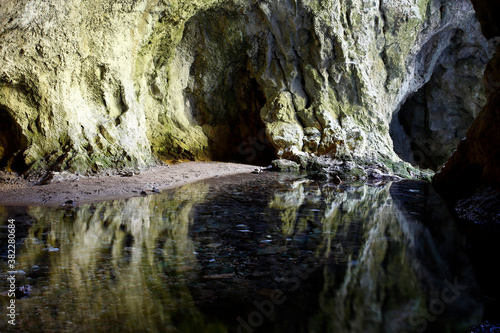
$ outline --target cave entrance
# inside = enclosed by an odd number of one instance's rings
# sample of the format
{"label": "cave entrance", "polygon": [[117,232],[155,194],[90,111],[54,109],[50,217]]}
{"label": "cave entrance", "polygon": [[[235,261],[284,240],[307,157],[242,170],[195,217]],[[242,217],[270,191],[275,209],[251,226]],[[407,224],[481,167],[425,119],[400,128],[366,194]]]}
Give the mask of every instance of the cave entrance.
{"label": "cave entrance", "polygon": [[[398,112],[394,114],[390,128],[390,134],[393,140],[395,152],[404,160],[422,168],[427,168],[437,171],[448,161],[482,107],[486,102],[485,89],[483,83],[484,66],[493,53],[495,45],[489,44],[480,34],[479,25],[473,24],[467,33],[460,29],[446,29],[432,37],[421,49],[415,60],[415,75],[427,82],[405,100]],[[444,44],[437,40],[448,41]]]}
{"label": "cave entrance", "polygon": [[252,61],[248,55],[249,49],[248,36],[240,28],[246,24],[246,16],[231,8],[227,8],[223,6],[200,12],[186,22],[182,39],[178,46],[178,55],[186,54],[193,62],[182,62],[189,65],[189,79],[184,92],[185,110],[192,125],[201,126],[208,142],[208,147],[194,152],[194,158],[198,154],[211,160],[260,165],[268,165],[277,155],[266,134],[266,127],[261,117],[261,111],[267,102],[264,90],[251,69]]}
{"label": "cave entrance", "polygon": [[272,160],[277,158],[275,150],[271,143],[268,139],[266,133],[266,127],[261,117],[261,111],[266,103],[266,98],[262,88],[255,78],[251,77],[250,73],[244,68],[236,72],[234,82],[233,90],[235,102],[235,110],[231,112],[232,116],[228,121],[231,129],[230,141],[227,146],[229,148],[222,154],[216,154],[215,159],[226,162],[230,161],[233,162],[266,166],[270,164]]}
{"label": "cave entrance", "polygon": [[428,135],[426,127],[428,112],[424,95],[422,90],[416,93],[412,96],[408,98],[398,111],[394,114],[390,126],[390,133],[394,146],[394,150],[401,159],[414,165],[423,168],[429,168],[434,169],[437,167],[431,162],[430,153],[431,146],[420,145]]}
{"label": "cave entrance", "polygon": [[238,127],[240,143],[235,148],[237,150],[232,152],[231,160],[243,163],[262,165],[269,165],[272,160],[278,158],[274,149],[266,134],[266,127],[261,117],[261,111],[266,103],[266,98],[262,88],[255,79],[250,77],[246,71],[241,71],[237,75],[235,87],[235,92],[237,103],[241,109],[239,113]]}
{"label": "cave entrance", "polygon": [[10,115],[6,108],[0,107],[0,170],[19,172],[24,172],[26,168],[23,157],[23,153],[27,146],[26,141],[19,126]]}
{"label": "cave entrance", "polygon": [[390,127],[390,132],[394,145],[394,151],[404,160],[418,167],[438,171],[449,158],[460,142],[461,138],[465,137],[468,128],[474,119],[474,113],[479,111],[479,102],[471,103],[464,98],[452,94],[444,88],[439,86],[439,81],[431,81],[407,99],[398,112],[394,114]]}

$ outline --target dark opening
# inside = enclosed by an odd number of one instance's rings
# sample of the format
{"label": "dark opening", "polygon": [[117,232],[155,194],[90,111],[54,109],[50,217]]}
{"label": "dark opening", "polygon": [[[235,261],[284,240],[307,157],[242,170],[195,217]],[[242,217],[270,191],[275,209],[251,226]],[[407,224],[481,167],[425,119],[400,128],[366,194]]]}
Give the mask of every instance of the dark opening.
{"label": "dark opening", "polygon": [[436,169],[438,166],[431,156],[434,149],[433,143],[428,140],[431,136],[428,132],[428,112],[423,89],[410,97],[401,107],[401,108],[393,117],[390,127],[390,134],[393,140],[394,146],[394,151],[398,154],[400,158],[414,165],[424,168]]}
{"label": "dark opening", "polygon": [[222,86],[218,94],[226,99],[217,102],[224,106],[223,112],[208,109],[207,112],[195,115],[200,124],[206,123],[212,125],[215,130],[210,135],[211,145],[210,159],[226,162],[233,162],[266,166],[277,156],[273,147],[267,137],[265,124],[262,120],[260,113],[266,102],[266,98],[261,86],[250,74],[244,67],[230,74],[227,85]]}
{"label": "dark opening", "polygon": [[23,153],[26,148],[26,140],[22,134],[21,129],[5,108],[0,107],[0,169],[8,171],[23,172],[26,170],[26,166],[24,162]]}
{"label": "dark opening", "polygon": [[[416,58],[415,67],[415,74],[428,81],[421,88],[406,100],[392,120],[390,133],[394,143],[394,148],[401,158],[419,167],[432,169],[436,171],[447,161],[466,134],[468,128],[486,101],[483,88],[483,75],[484,65],[490,57],[493,47],[489,46],[485,47],[485,43],[479,35],[478,27],[471,24],[470,31],[466,33],[460,29],[446,29],[436,35],[424,45]],[[448,39],[449,43],[441,51],[439,39],[443,40]]]}
{"label": "dark opening", "polygon": [[190,45],[188,52],[193,52],[193,61],[190,68],[190,74],[192,81],[184,91],[184,97],[189,103],[189,108],[195,124],[201,126],[208,139],[208,151],[201,154],[212,160],[260,165],[269,165],[272,159],[277,158],[273,147],[267,138],[264,124],[260,114],[267,101],[262,87],[252,74],[248,67],[251,62],[247,55],[248,45],[244,38],[238,39],[232,38],[227,33],[233,29],[239,29],[244,23],[244,17],[232,10],[221,8],[198,13],[186,23],[183,39],[180,45]]}
{"label": "dark opening", "polygon": [[276,152],[267,137],[265,129],[266,128],[260,114],[262,109],[266,103],[266,98],[262,88],[254,78],[251,78],[246,70],[242,70],[237,73],[234,89],[235,90],[236,104],[239,108],[238,112],[238,116],[234,121],[234,135],[235,141],[229,154],[228,158],[233,161],[250,164],[263,165],[268,165],[272,160],[277,158]]}
{"label": "dark opening", "polygon": [[[390,127],[390,134],[393,140],[395,152],[404,160],[416,166],[438,171],[449,158],[461,140],[466,134],[468,127],[473,121],[472,111],[463,106],[467,104],[457,97],[450,98],[444,90],[439,88],[436,82],[430,81],[412,96],[408,98],[401,108],[393,117]],[[442,69],[436,72],[441,73]]]}

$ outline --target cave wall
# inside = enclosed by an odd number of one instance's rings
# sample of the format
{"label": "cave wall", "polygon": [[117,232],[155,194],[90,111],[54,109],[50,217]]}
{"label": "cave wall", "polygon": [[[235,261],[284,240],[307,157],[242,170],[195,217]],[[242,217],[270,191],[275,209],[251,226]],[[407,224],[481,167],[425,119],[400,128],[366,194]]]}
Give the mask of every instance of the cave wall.
{"label": "cave wall", "polygon": [[[479,35],[474,11],[469,1],[415,0],[348,1],[290,0],[261,1],[221,0],[168,1],[164,0],[67,1],[53,0],[47,1],[23,0],[15,2],[0,1],[0,118],[19,133],[17,144],[2,143],[3,159],[18,161],[6,163],[6,169],[28,170],[30,174],[64,170],[82,173],[151,165],[162,159],[235,160],[254,163],[275,157],[295,159],[305,167],[312,154],[354,160],[360,163],[382,160],[390,164],[400,160],[393,148],[393,139],[404,142],[403,134],[389,136],[393,115],[432,78],[434,73],[446,66],[446,55],[458,31],[465,31],[466,43],[484,51],[485,39]],[[455,88],[453,94],[470,94],[468,84]]]}
{"label": "cave wall", "polygon": [[471,26],[467,32],[460,29],[448,31],[449,37],[449,45],[444,44],[444,49],[438,59],[430,80],[404,102],[393,118],[390,129],[394,144],[394,149],[402,159],[423,168],[429,168],[437,171],[449,159],[482,107],[486,104],[485,88],[482,82],[484,68],[495,51],[496,40],[486,40],[481,37],[480,26],[476,24]]}
{"label": "cave wall", "polygon": [[[498,46],[493,57],[488,63],[484,73],[484,84],[486,88],[487,102],[467,131],[466,136],[460,143],[455,152],[439,173],[434,178],[434,184],[439,193],[449,201],[452,205],[461,199],[470,197],[478,190],[488,187],[492,187],[498,191],[500,183],[500,136],[499,132],[500,126],[500,46]],[[480,22],[483,34],[488,38],[500,37],[500,5],[497,1],[479,0],[472,0]],[[487,197],[495,197],[490,193]],[[498,212],[498,206],[494,209]]]}

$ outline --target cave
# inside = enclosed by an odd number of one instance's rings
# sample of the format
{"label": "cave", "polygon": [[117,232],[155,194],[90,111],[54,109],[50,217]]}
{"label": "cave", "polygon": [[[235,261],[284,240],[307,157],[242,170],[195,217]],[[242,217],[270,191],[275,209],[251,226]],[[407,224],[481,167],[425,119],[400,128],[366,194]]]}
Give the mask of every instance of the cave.
{"label": "cave", "polygon": [[432,95],[437,89],[432,84],[428,84],[409,97],[394,116],[391,122],[390,134],[394,143],[394,150],[403,160],[421,168],[438,171],[449,158],[460,141],[465,135],[468,127],[474,119],[473,115],[457,107],[444,105],[446,101],[431,101],[428,96]]}
{"label": "cave", "polygon": [[[390,134],[393,140],[395,152],[404,160],[418,167],[435,171],[439,171],[448,160],[460,142],[466,135],[467,130],[482,107],[486,103],[485,90],[483,83],[483,73],[486,63],[492,54],[493,48],[486,43],[473,45],[464,31],[459,28],[441,33],[425,45],[417,58],[415,69],[418,78],[424,79],[428,78],[424,85],[408,96],[399,109],[393,116],[390,127]],[[436,47],[434,41],[441,37],[447,41],[444,48],[435,52],[439,55],[430,60],[428,50]]]}
{"label": "cave", "polygon": [[[26,332],[55,331],[274,332],[482,332],[480,324],[491,319],[500,331],[500,288],[491,265],[500,250],[500,89],[500,51],[492,61],[489,41],[483,40],[470,0],[292,1],[181,0],[177,1],[53,1],[22,0],[0,4],[0,211],[0,242],[1,270],[15,261],[16,293],[0,297],[0,303],[23,305],[22,314],[16,312],[18,329]],[[13,330],[6,321],[0,321],[0,332]],[[498,90],[485,92],[484,80]]]}
{"label": "cave", "polygon": [[26,140],[22,134],[21,128],[19,126],[10,115],[8,111],[4,108],[0,107],[0,170],[12,171],[17,172],[22,172],[26,170],[26,166],[23,157],[23,153],[26,148]]}
{"label": "cave", "polygon": [[221,95],[228,97],[229,103],[220,103],[225,106],[224,117],[220,117],[220,111],[208,109],[197,114],[197,119],[201,125],[208,125],[212,130],[208,133],[211,159],[217,161],[243,163],[265,166],[269,165],[272,160],[277,158],[275,151],[266,134],[266,127],[259,113],[266,103],[266,98],[262,88],[246,69],[242,68],[235,73],[231,81],[233,85],[220,88],[225,92]]}
{"label": "cave", "polygon": [[[458,145],[461,139],[465,137],[468,126],[473,122],[475,113],[479,110],[468,110],[463,107],[464,103],[462,99],[458,98],[452,101],[445,99],[439,100],[442,89],[436,83],[431,81],[409,97],[392,118],[390,132],[394,145],[394,150],[403,160],[421,168],[438,171],[450,157]],[[438,69],[437,73],[443,70]]]}
{"label": "cave", "polygon": [[242,68],[236,75],[234,89],[236,100],[236,106],[239,108],[238,117],[230,120],[232,130],[232,142],[225,156],[222,155],[217,157],[220,161],[229,161],[266,166],[270,164],[271,160],[276,159],[277,155],[266,134],[266,128],[260,114],[262,109],[266,103],[266,98],[262,88],[255,79],[251,77],[249,72]]}
{"label": "cave", "polygon": [[410,127],[412,124],[419,127],[422,136],[418,139],[424,139],[429,134],[426,130],[427,110],[425,101],[422,101],[421,94],[417,93],[409,98],[397,113],[393,117],[390,128],[390,134],[393,140],[394,146],[394,150],[403,160],[420,167],[425,167],[433,164],[429,157],[429,153],[433,146],[425,146],[421,149],[412,134],[415,134]]}
{"label": "cave", "polygon": [[255,77],[251,69],[250,60],[247,54],[247,43],[242,40],[228,37],[222,38],[221,31],[226,34],[240,26],[242,17],[227,9],[215,9],[202,12],[196,15],[187,22],[180,45],[177,49],[192,59],[189,70],[190,80],[184,92],[184,98],[188,106],[188,113],[194,118],[194,123],[201,126],[208,139],[208,155],[211,160],[225,162],[233,162],[267,166],[277,155],[266,133],[266,127],[261,116],[261,111],[267,102],[263,86]]}

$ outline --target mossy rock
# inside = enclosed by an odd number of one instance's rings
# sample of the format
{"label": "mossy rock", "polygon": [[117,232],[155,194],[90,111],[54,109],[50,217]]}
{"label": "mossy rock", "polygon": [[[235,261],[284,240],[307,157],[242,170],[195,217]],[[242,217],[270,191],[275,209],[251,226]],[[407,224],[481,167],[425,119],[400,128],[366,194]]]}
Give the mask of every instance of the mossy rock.
{"label": "mossy rock", "polygon": [[397,163],[393,163],[391,168],[395,175],[399,176],[403,178],[411,178],[411,175],[409,171],[408,170],[408,164],[404,162],[395,162]]}
{"label": "mossy rock", "polygon": [[284,159],[276,159],[278,160],[273,160],[272,163],[273,169],[283,172],[295,172],[300,170],[300,165],[296,162]]}

